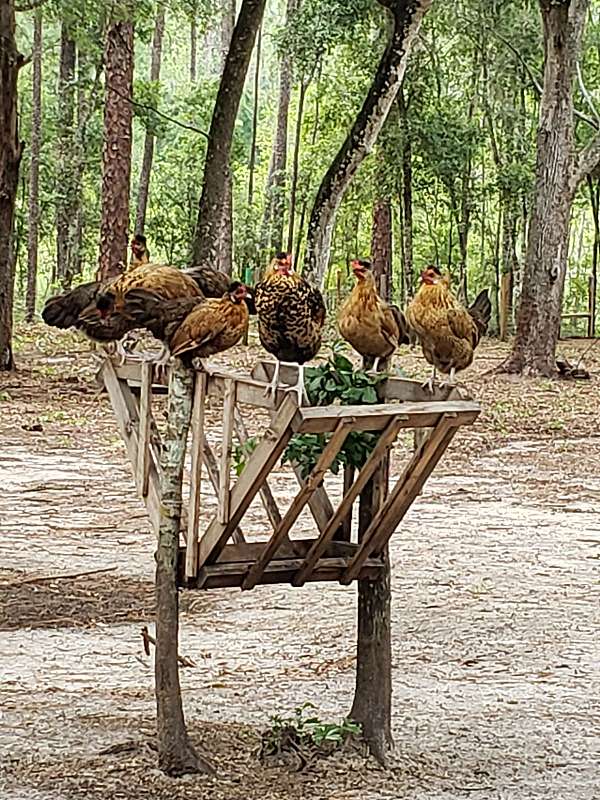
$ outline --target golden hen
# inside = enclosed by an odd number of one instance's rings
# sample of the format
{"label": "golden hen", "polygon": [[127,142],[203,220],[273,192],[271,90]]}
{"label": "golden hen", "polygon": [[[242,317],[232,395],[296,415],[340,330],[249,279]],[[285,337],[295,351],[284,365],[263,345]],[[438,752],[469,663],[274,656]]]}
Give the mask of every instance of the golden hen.
{"label": "golden hen", "polygon": [[408,326],[405,316],[397,306],[390,305],[379,296],[370,262],[365,260],[353,260],[351,264],[356,279],[356,283],[350,295],[341,307],[338,317],[338,326],[342,336],[363,358],[366,367],[376,373],[380,361],[388,359],[401,343],[409,344]]}
{"label": "golden hen", "polygon": [[259,337],[263,347],[277,359],[274,377],[267,391],[275,395],[278,386],[280,362],[299,364],[297,384],[291,389],[297,393],[300,406],[304,396],[304,364],[315,356],[321,347],[322,333],[326,315],[325,305],[320,291],[311,285],[297,273],[292,271],[291,254],[280,252],[273,260],[261,282],[256,285],[254,298],[258,320]]}
{"label": "golden hen", "polygon": [[248,306],[246,302],[247,288],[239,282],[232,282],[227,293],[220,299],[212,298],[199,303],[185,318],[171,337],[169,343],[171,354],[176,357],[185,357],[187,361],[197,358],[204,358],[231,348],[241,340],[247,330],[249,317]]}
{"label": "golden hen", "polygon": [[432,374],[426,384],[432,391],[436,375],[436,370],[449,375],[448,385],[455,385],[455,372],[465,369],[472,363],[475,349],[486,330],[491,316],[491,306],[487,289],[480,292],[471,306],[467,309],[454,297],[450,289],[449,276],[443,276],[438,267],[432,266],[422,271],[422,284],[407,309],[406,314],[409,323],[419,337],[425,359],[433,366]]}

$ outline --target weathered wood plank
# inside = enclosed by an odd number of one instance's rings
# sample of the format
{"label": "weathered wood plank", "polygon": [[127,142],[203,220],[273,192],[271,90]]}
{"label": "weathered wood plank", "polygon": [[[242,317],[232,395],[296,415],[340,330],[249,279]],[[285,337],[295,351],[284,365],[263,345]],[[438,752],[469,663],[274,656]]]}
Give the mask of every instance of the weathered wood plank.
{"label": "weathered wood plank", "polygon": [[[280,523],[282,518],[276,501],[269,486],[266,478],[259,491],[262,503],[273,530],[277,528]],[[250,437],[241,413],[236,406],[234,414],[234,423],[235,429],[240,445],[244,446],[248,441]]]}
{"label": "weathered wood plank", "polygon": [[364,561],[374,553],[381,551],[406,513],[457,431],[452,419],[448,419],[443,415],[424,444],[416,450],[385,503],[375,517],[365,533],[359,550],[352,559],[342,578],[342,583],[347,584],[356,578]]}
{"label": "weathered wood plank", "polygon": [[150,463],[150,442],[151,420],[152,379],[153,365],[148,362],[143,362],[141,370],[141,386],[139,402],[139,438],[137,468],[136,472],[138,491],[143,498],[147,497]]}
{"label": "weathered wood plank", "polygon": [[232,452],[232,440],[234,424],[234,415],[236,399],[236,381],[227,378],[223,400],[223,421],[220,466],[220,489],[218,495],[218,521],[224,524],[228,522],[229,516],[230,494],[230,476]]}
{"label": "weathered wood plank", "polygon": [[247,462],[244,470],[231,490],[230,505],[230,517],[228,523],[222,523],[214,517],[201,539],[199,549],[199,566],[202,566],[217,555],[227,541],[232,532],[236,528],[260,487],[283,452],[292,434],[291,423],[298,411],[294,398],[287,396],[268,429]]}
{"label": "weathered wood plank", "polygon": [[373,431],[380,430],[386,426],[391,418],[400,415],[403,419],[403,428],[432,427],[442,413],[455,414],[453,425],[471,424],[480,413],[480,406],[470,401],[446,401],[442,402],[363,405],[359,406],[330,406],[303,408],[299,410],[302,420],[298,429],[298,433],[323,433],[333,430],[338,420],[348,417],[354,417],[354,431]]}
{"label": "weathered wood plank", "polygon": [[316,564],[327,548],[334,535],[352,508],[352,505],[373,475],[393,443],[402,427],[402,420],[398,418],[393,418],[381,435],[376,445],[361,469],[358,476],[344,496],[338,508],[331,518],[326,528],[313,546],[292,582],[293,586],[301,586],[308,580],[311,570],[315,568]]}
{"label": "weathered wood plank", "polygon": [[[203,461],[207,469],[208,474],[216,496],[218,497],[220,492],[220,478],[218,462],[210,445],[206,436],[204,434],[203,445]],[[238,544],[246,542],[242,529],[238,526],[233,533],[232,538],[234,543]]]}
{"label": "weathered wood plank", "polygon": [[[333,533],[333,538],[336,540],[350,543],[352,539],[352,532],[353,510],[350,505],[338,531]],[[345,465],[343,472],[343,498],[349,492],[354,482],[356,469],[351,465]]]}
{"label": "weathered wood plank", "polygon": [[[126,447],[129,459],[135,474],[135,468],[138,458],[138,436],[137,427],[139,419],[135,400],[126,382],[118,379],[110,360],[106,359],[101,370],[102,379],[105,386],[117,421],[117,425]],[[150,464],[149,470],[148,493],[145,499],[145,503],[154,532],[158,533],[160,521],[160,505],[159,476],[154,464]]]}
{"label": "weathered wood plank", "polygon": [[292,526],[299,516],[314,490],[322,483],[325,474],[337,455],[353,425],[353,418],[347,417],[339,421],[335,430],[322,452],[316,464],[307,479],[304,486],[300,489],[278,527],[265,547],[260,557],[249,571],[247,577],[242,585],[242,589],[252,589],[260,580],[268,564],[282,542],[287,536]]}
{"label": "weathered wood plank", "polygon": [[186,579],[196,577],[198,566],[198,532],[200,516],[203,452],[204,432],[204,415],[207,378],[204,373],[198,372],[195,377],[192,411],[191,416],[191,459],[190,492],[188,506],[187,533],[185,568]]}

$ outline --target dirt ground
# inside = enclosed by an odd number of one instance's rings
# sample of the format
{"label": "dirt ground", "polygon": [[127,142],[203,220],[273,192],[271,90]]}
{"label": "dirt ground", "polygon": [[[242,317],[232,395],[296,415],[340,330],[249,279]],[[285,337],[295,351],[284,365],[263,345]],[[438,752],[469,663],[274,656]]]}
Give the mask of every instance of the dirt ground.
{"label": "dirt ground", "polygon": [[[173,781],[156,770],[152,660],[144,654],[140,628],[152,624],[153,540],[106,397],[94,383],[94,361],[87,342],[40,327],[19,332],[17,374],[0,376],[0,796],[6,800],[181,798],[228,800],[417,798],[424,800],[559,798],[590,800],[600,797],[600,527],[599,344],[583,357],[594,376],[591,381],[535,381],[488,374],[507,350],[496,343],[485,343],[463,381],[485,409],[477,424],[461,432],[392,541],[394,638],[393,661],[395,764],[388,772],[356,752],[321,761],[301,773],[261,765],[256,756],[260,734],[273,714],[287,714],[306,701],[314,702],[322,719],[339,721],[350,708],[354,682],[355,588],[321,583],[298,590],[284,587],[182,593],[181,651],[197,664],[182,670],[184,705],[192,736],[216,764],[218,778],[190,777]],[[292,476],[281,467],[271,485],[282,505],[296,492]],[[235,350],[220,360],[248,370],[261,355],[256,347]],[[396,357],[408,375],[425,376],[426,366],[415,350]],[[253,505],[243,527],[251,536],[265,529],[258,505]],[[590,347],[587,342],[568,342],[560,350],[573,359]],[[406,441],[395,450],[394,467],[397,472],[409,449]],[[210,438],[218,442],[217,409],[212,408]],[[303,514],[296,535],[307,534],[311,520]],[[215,502],[205,486],[204,509],[209,514]],[[340,492],[336,478],[327,478],[333,495]]]}

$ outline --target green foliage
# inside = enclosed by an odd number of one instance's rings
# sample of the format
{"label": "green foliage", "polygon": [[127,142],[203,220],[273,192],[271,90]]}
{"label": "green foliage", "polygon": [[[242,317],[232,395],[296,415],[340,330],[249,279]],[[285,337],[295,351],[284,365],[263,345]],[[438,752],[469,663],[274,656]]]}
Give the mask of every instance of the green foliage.
{"label": "green foliage", "polygon": [[361,726],[346,718],[339,724],[322,722],[314,713],[315,706],[309,702],[295,709],[293,716],[285,717],[276,714],[270,718],[270,727],[262,734],[261,749],[261,758],[280,755],[287,751],[301,756],[305,762],[317,754],[328,755],[340,748],[352,737],[360,735]]}
{"label": "green foliage", "polygon": [[[305,372],[305,387],[310,405],[329,405],[338,403],[342,405],[357,405],[374,404],[378,402],[377,387],[387,376],[383,373],[372,375],[360,370],[355,370],[351,361],[343,354],[344,344],[338,343],[332,347],[332,355],[327,361],[316,367],[307,368]],[[310,474],[331,435],[327,434],[298,434],[291,439],[283,456],[283,463],[289,462],[299,467],[303,478]],[[329,469],[336,475],[342,466],[361,468],[378,441],[378,434],[370,432],[358,432],[352,431],[347,438]]]}
{"label": "green foliage", "polygon": [[234,447],[233,458],[234,468],[237,476],[241,475],[245,467],[248,458],[256,448],[259,441],[258,437],[254,436],[249,438],[243,445],[238,444]]}

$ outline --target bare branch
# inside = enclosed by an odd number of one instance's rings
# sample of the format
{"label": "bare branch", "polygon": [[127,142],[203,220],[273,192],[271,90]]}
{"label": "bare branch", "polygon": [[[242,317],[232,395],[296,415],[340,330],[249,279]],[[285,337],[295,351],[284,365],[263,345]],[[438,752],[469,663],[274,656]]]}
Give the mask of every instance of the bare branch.
{"label": "bare branch", "polygon": [[115,86],[111,85],[110,88],[119,96],[130,103],[135,107],[144,109],[153,112],[158,116],[180,127],[191,131],[203,136],[204,138],[208,139],[208,133],[203,130],[175,118],[171,117],[153,106],[134,100],[131,96],[127,96],[121,93]]}
{"label": "bare branch", "polygon": [[578,62],[576,66],[577,72],[577,76],[580,90],[592,113],[596,120],[596,125],[597,129],[600,129],[600,115],[588,90],[584,82],[583,75],[582,75],[580,63]]}
{"label": "bare branch", "polygon": [[575,192],[582,181],[589,175],[593,175],[600,167],[600,134],[598,134],[584,147],[579,156],[577,166],[574,172],[571,184],[572,191]]}

